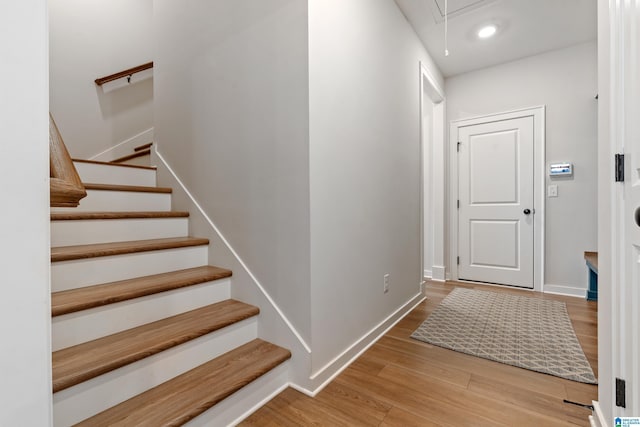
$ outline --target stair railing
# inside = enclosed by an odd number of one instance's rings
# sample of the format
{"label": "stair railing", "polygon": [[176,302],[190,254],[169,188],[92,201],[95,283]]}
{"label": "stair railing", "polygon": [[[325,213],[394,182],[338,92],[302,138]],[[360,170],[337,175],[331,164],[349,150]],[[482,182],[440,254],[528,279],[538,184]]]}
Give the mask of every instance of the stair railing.
{"label": "stair railing", "polygon": [[53,118],[50,113],[50,207],[77,207],[80,200],[87,195],[86,191],[72,161]]}
{"label": "stair railing", "polygon": [[96,79],[95,82],[96,85],[101,86],[106,83],[125,77],[127,78],[127,82],[131,84],[131,77],[135,74],[151,68],[153,68],[153,62],[149,62],[144,64],[134,67],[103,77]]}

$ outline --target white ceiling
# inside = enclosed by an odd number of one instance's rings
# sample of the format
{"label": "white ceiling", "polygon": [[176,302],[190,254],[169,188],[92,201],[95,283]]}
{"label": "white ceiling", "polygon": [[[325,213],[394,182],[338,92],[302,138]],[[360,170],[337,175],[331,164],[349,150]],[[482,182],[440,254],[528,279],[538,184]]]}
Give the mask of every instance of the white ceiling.
{"label": "white ceiling", "polygon": [[[448,46],[449,56],[445,57],[444,16],[445,0],[395,0],[398,5],[411,24],[443,74],[447,77],[596,39],[597,35],[597,0],[448,0]],[[498,27],[498,31],[494,37],[484,40],[478,39],[476,35],[479,28],[491,23]]]}

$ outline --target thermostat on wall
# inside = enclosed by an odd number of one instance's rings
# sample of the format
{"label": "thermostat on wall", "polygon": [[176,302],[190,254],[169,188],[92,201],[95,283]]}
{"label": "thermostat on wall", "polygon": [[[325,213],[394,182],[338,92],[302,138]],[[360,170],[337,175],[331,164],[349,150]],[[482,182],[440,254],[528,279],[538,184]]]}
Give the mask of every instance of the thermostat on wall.
{"label": "thermostat on wall", "polygon": [[569,176],[573,175],[573,165],[570,163],[557,163],[550,165],[549,174],[551,176]]}

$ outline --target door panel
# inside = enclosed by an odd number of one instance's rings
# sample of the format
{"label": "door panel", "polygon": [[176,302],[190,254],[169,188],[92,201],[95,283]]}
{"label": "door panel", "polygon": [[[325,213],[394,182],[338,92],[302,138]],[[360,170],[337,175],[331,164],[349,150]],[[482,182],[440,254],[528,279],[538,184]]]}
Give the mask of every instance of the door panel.
{"label": "door panel", "polygon": [[471,243],[470,258],[470,266],[477,267],[510,268],[515,269],[519,268],[519,223],[516,221],[499,221],[473,220],[469,222],[471,228],[470,235]]}
{"label": "door panel", "polygon": [[459,128],[459,228],[459,260],[458,275],[461,279],[532,288],[534,283],[534,193],[533,189],[534,167],[533,116],[483,123]]}
{"label": "door panel", "polygon": [[470,177],[470,204],[495,203],[518,203],[518,130],[508,130],[508,131],[476,135],[470,135],[469,153]]}

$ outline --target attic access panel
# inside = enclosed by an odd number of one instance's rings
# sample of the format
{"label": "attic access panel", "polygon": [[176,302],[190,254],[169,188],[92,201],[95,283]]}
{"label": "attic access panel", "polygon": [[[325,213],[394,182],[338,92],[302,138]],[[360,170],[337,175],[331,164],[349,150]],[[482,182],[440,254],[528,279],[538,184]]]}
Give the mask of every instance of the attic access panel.
{"label": "attic access panel", "polygon": [[[477,9],[480,7],[487,5],[496,1],[497,0],[448,0],[447,13],[449,19]],[[444,21],[445,13],[445,0],[427,0],[436,23],[440,23]]]}

